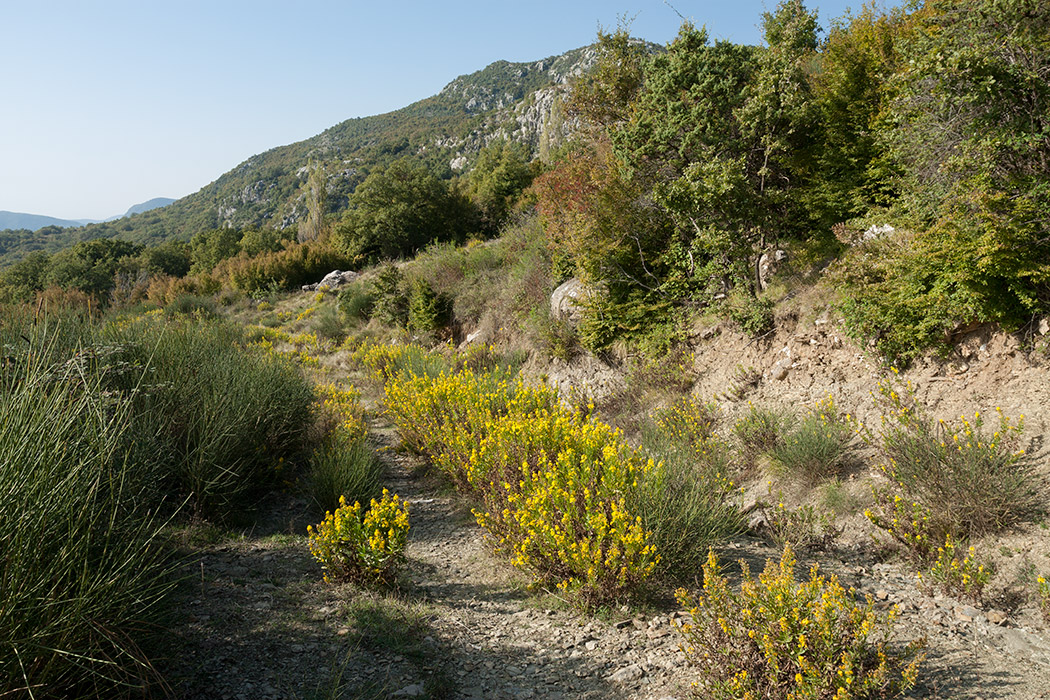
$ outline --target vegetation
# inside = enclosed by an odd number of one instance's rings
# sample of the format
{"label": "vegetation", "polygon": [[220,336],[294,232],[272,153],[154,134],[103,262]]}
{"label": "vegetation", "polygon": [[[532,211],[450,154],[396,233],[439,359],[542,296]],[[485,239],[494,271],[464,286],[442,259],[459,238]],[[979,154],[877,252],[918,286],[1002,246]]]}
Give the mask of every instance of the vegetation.
{"label": "vegetation", "polygon": [[308,528],[311,554],[325,567],[325,581],[344,579],[371,586],[391,584],[402,561],[409,525],[408,503],[384,489],[380,500],[372,499],[367,510],[363,512],[359,501],[349,506],[345,497],[340,496],[339,507],[333,512],[328,512],[323,522],[315,527]]}
{"label": "vegetation", "polygon": [[794,582],[795,557],[787,546],[779,563],[770,561],[756,580],[742,561],[743,578],[739,594],[731,589],[712,550],[704,567],[704,590],[696,600],[681,591],[679,601],[690,608],[690,621],[682,625],[686,656],[702,668],[695,692],[697,697],[723,698],[880,698],[915,685],[921,659],[915,646],[894,654],[887,638],[896,613],[878,614],[870,597],[865,604],[856,602],[835,576],[824,577],[814,565],[808,581]]}

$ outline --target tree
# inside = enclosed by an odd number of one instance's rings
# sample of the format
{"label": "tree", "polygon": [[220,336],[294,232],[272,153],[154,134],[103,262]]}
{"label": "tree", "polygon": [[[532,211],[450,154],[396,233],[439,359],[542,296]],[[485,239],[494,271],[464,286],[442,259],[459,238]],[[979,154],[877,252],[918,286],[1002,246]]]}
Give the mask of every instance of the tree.
{"label": "tree", "polygon": [[337,244],[362,263],[394,258],[411,253],[434,241],[448,240],[461,241],[474,224],[473,210],[465,197],[455,191],[424,168],[407,159],[401,159],[382,169],[371,172],[350,197],[347,210],[334,233]]}
{"label": "tree", "polygon": [[526,150],[521,144],[501,140],[487,146],[479,152],[473,168],[468,175],[466,193],[478,209],[480,216],[480,225],[486,234],[495,234],[526,187],[531,183],[533,176]]}
{"label": "tree", "polygon": [[192,263],[191,272],[196,273],[208,273],[221,261],[234,256],[240,251],[241,232],[232,228],[218,228],[197,233],[190,240],[190,251]]}
{"label": "tree", "polygon": [[93,239],[81,242],[52,256],[44,278],[44,286],[57,286],[66,289],[76,288],[101,300],[113,288],[115,273],[122,271],[128,271],[135,266],[133,258],[142,252],[143,246],[115,239]]}
{"label": "tree", "polygon": [[327,205],[327,182],[323,166],[315,162],[311,162],[309,166],[309,173],[305,187],[305,199],[307,211],[306,218],[299,223],[297,235],[299,244],[322,237],[324,229],[324,221]]}

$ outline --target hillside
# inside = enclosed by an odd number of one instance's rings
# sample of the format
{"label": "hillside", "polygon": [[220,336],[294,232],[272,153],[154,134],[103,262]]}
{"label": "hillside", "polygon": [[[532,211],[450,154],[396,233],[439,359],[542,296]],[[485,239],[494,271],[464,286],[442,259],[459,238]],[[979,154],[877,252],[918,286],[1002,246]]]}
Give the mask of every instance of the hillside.
{"label": "hillside", "polygon": [[[446,178],[469,167],[473,155],[492,139],[505,138],[528,145],[535,152],[543,140],[562,138],[561,128],[548,122],[563,85],[589,68],[597,57],[594,47],[584,47],[532,62],[518,63],[498,61],[481,70],[452,80],[440,93],[390,113],[361,118],[348,119],[307,140],[274,148],[252,157],[193,194],[159,208],[129,210],[127,218],[59,231],[48,231],[45,246],[22,232],[0,233],[0,252],[10,264],[30,250],[55,250],[89,238],[117,238],[152,245],[169,239],[188,240],[194,233],[211,228],[261,226],[283,228],[295,224],[305,213],[302,200],[308,165],[319,162],[326,170],[329,211],[339,211],[345,206],[347,197],[372,169],[409,154]],[[0,221],[0,228],[30,228],[19,225],[4,226]]]}

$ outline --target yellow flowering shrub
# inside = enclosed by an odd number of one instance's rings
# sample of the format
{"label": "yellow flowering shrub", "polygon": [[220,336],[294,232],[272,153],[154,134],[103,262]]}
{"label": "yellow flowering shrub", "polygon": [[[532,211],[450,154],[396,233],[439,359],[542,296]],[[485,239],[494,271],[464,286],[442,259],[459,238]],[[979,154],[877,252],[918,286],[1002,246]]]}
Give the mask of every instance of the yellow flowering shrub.
{"label": "yellow flowering shrub", "polygon": [[360,403],[360,394],[355,388],[345,388],[330,384],[319,384],[314,386],[320,412],[334,422],[333,430],[341,431],[349,440],[363,439],[367,433],[367,425],[364,418],[364,410]]}
{"label": "yellow flowering shrub", "polygon": [[701,668],[700,679],[693,687],[696,697],[724,699],[788,698],[794,700],[882,697],[914,686],[917,678],[921,643],[913,643],[896,655],[888,646],[888,636],[897,611],[878,614],[870,597],[862,604],[854,600],[853,592],[844,588],[834,576],[823,576],[814,565],[807,580],[797,584],[794,577],[795,559],[790,547],[785,547],[780,563],[769,561],[756,580],[742,561],[742,581],[739,593],[731,589],[712,549],[704,566],[704,588],[695,598],[680,589],[678,600],[689,609],[689,621],[679,625],[686,657]]}
{"label": "yellow flowering shrub", "polygon": [[345,497],[340,497],[340,508],[327,512],[323,523],[308,527],[310,553],[325,567],[325,581],[342,579],[365,585],[384,585],[392,582],[402,561],[409,525],[408,503],[384,489],[380,500],[372,499],[367,512],[362,513],[360,501],[348,506]]}
{"label": "yellow flowering shrub", "polygon": [[1037,587],[1038,605],[1044,619],[1050,620],[1050,586],[1045,577],[1039,576],[1036,581]]}
{"label": "yellow flowering shrub", "polygon": [[627,496],[654,467],[626,444],[619,432],[582,414],[561,407],[554,389],[528,386],[503,371],[446,370],[432,374],[417,373],[411,368],[427,361],[419,356],[406,363],[405,356],[418,350],[373,346],[360,348],[355,356],[385,382],[385,407],[407,445],[425,455],[463,491],[470,493],[483,504],[474,512],[480,524],[490,532],[498,548],[508,554],[514,564],[534,574],[539,581],[577,594],[586,606],[626,595],[651,575],[658,558],[646,527],[627,505]]}
{"label": "yellow flowering shrub", "polygon": [[919,573],[920,580],[929,586],[939,588],[947,594],[970,599],[974,601],[980,601],[984,589],[990,578],[990,573],[976,558],[976,552],[974,546],[964,550],[956,546],[950,534],[946,536],[944,545],[938,548],[936,560],[926,574]]}

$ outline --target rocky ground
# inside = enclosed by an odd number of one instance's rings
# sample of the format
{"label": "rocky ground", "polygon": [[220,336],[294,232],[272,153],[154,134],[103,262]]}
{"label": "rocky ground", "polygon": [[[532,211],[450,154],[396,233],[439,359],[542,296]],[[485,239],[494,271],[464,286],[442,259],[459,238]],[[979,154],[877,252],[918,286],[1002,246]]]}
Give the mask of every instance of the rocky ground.
{"label": "rocky ground", "polygon": [[[320,567],[309,557],[304,527],[320,519],[303,500],[283,495],[261,505],[258,523],[240,536],[196,534],[172,612],[172,625],[158,669],[169,682],[172,697],[248,700],[254,698],[686,698],[695,675],[681,652],[672,620],[681,613],[668,597],[645,608],[606,610],[595,616],[582,615],[550,593],[529,591],[524,578],[491,552],[467,505],[431,475],[417,458],[401,451],[395,431],[373,412],[372,433],[387,470],[387,486],[412,504],[406,569],[397,589],[378,594],[322,583]],[[882,608],[900,607],[897,641],[926,637],[927,657],[914,698],[1050,698],[1050,636],[1028,598],[1007,595],[1009,585],[994,605],[983,608],[919,589],[914,572],[905,564],[884,557],[856,527],[853,532],[827,553],[800,553],[799,572],[816,562],[862,594],[871,594]],[[788,373],[779,380],[768,366],[751,396],[801,402],[824,394],[823,373],[834,373],[830,355],[841,350],[833,334],[798,340],[810,354],[792,350]],[[1027,409],[1048,391],[1027,361],[999,371],[985,342],[974,351],[970,383],[990,372],[1008,372],[999,379],[1028,388],[1009,405]],[[1046,538],[1037,523],[1002,539],[998,558],[1042,565]],[[763,540],[743,536],[721,551],[722,561],[747,560],[754,571],[780,552]],[[855,352],[840,384],[858,395],[877,372]],[[721,376],[697,360],[698,386],[728,386],[732,370]],[[991,379],[977,387],[988,401],[1000,385]],[[776,355],[768,351],[752,358],[762,362]],[[1044,406],[1034,406],[1038,421],[1044,421]],[[725,336],[714,335],[712,342],[730,345]],[[749,362],[747,347],[734,355]],[[1012,358],[1007,347],[994,351]]]}

